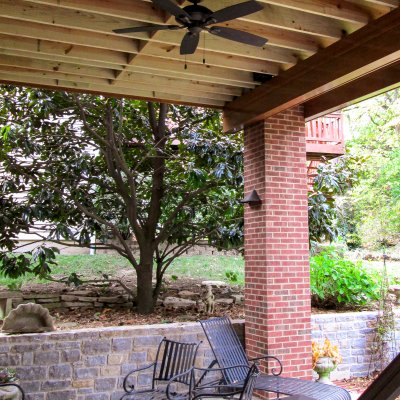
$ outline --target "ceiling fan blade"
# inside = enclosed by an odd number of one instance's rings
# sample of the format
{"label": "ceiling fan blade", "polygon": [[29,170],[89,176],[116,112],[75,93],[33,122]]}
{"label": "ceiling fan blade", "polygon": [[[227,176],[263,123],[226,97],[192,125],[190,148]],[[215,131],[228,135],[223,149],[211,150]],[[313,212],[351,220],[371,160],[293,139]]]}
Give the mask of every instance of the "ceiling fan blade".
{"label": "ceiling fan blade", "polygon": [[181,43],[180,50],[180,54],[182,55],[193,54],[197,48],[199,41],[200,35],[197,33],[193,33],[189,32],[185,34]]}
{"label": "ceiling fan blade", "polygon": [[114,33],[121,34],[125,33],[144,32],[151,32],[161,30],[173,30],[180,29],[181,27],[177,25],[150,25],[148,26],[144,26],[125,28],[117,29],[113,30]]}
{"label": "ceiling fan blade", "polygon": [[208,24],[214,23],[218,23],[227,21],[242,17],[262,10],[264,7],[260,4],[253,0],[230,6],[225,8],[217,11],[210,15],[209,19],[211,20]]}
{"label": "ceiling fan blade", "polygon": [[208,30],[211,34],[231,40],[258,47],[261,47],[267,43],[268,39],[252,34],[234,29],[223,27],[216,26],[209,29]]}
{"label": "ceiling fan blade", "polygon": [[186,18],[190,20],[190,15],[171,0],[152,0],[152,1],[155,5],[163,10],[168,12],[176,17],[182,17]]}

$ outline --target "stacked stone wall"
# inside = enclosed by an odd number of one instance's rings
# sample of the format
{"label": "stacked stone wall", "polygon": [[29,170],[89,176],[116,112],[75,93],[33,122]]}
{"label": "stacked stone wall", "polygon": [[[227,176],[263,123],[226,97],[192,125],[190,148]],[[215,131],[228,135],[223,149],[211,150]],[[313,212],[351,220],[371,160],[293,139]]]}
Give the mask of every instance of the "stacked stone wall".
{"label": "stacked stone wall", "polygon": [[72,290],[68,292],[40,293],[25,293],[17,291],[13,292],[7,291],[0,291],[0,308],[3,308],[1,300],[7,300],[10,305],[10,309],[16,308],[19,304],[34,303],[39,304],[51,311],[64,311],[76,309],[84,310],[89,309],[116,308],[132,308],[132,298],[126,294],[102,294],[95,291],[87,290]]}
{"label": "stacked stone wall", "polygon": [[[198,323],[176,323],[161,325],[101,328],[36,334],[12,335],[0,334],[0,367],[15,367],[21,384],[28,394],[27,400],[115,400],[121,398],[123,377],[132,369],[144,366],[154,361],[157,347],[163,336],[176,340],[185,341],[203,341],[199,349],[197,366],[205,367],[211,362],[212,354]],[[321,314],[312,316],[313,329],[312,336],[314,340],[322,340],[326,337],[339,346],[344,361],[332,375],[333,379],[365,376],[368,371],[370,356],[370,346],[374,333],[373,325],[376,320],[376,313],[364,312],[363,313]],[[235,326],[243,342],[244,321],[236,321]],[[397,339],[400,343],[400,315],[397,315]],[[142,381],[149,381],[150,375],[146,374]],[[308,354],[311,360],[311,348]]]}
{"label": "stacked stone wall", "polygon": [[[374,343],[376,343],[376,332],[375,328],[377,319],[377,312],[355,312],[351,313],[334,313],[313,315],[312,320],[312,337],[314,341],[323,342],[327,337],[333,345],[337,345],[343,360],[336,370],[331,374],[332,379],[342,379],[349,378],[364,377],[375,370],[380,368],[381,362],[373,352]],[[396,314],[396,330],[393,334],[392,340],[387,345],[387,354],[389,358],[393,358],[400,350],[400,309]]]}
{"label": "stacked stone wall", "polygon": [[[204,336],[199,325],[195,323],[167,324],[163,325],[105,328],[35,334],[0,336],[0,367],[15,367],[21,383],[28,395],[26,400],[116,400],[122,396],[122,379],[132,369],[144,367],[154,361],[158,344],[164,336],[174,340],[193,342],[202,341],[197,358],[197,365],[203,367],[211,362],[211,351],[204,341]],[[141,376],[140,382],[147,383],[151,378],[151,370],[146,374]]]}
{"label": "stacked stone wall", "polygon": [[[236,256],[240,253],[236,250],[218,250],[214,247],[207,245],[207,241],[203,241],[198,245],[192,247],[185,251],[182,256],[194,256],[198,255],[205,256]],[[81,247],[73,247],[73,242],[65,241],[65,245],[53,243],[48,243],[48,245],[59,249],[60,254],[65,255],[88,255],[90,252],[89,248]],[[30,240],[19,240],[20,244],[23,245],[20,252],[24,252],[32,250],[37,246],[37,243]],[[135,240],[129,240],[128,243],[135,256],[139,256],[139,248]],[[95,254],[101,254],[118,255],[117,251],[110,249],[97,249]]]}

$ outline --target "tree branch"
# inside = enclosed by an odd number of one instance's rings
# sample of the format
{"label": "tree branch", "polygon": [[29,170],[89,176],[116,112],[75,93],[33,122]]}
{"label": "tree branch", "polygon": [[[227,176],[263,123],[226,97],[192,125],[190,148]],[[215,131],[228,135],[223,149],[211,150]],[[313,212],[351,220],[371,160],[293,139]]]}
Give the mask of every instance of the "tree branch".
{"label": "tree branch", "polygon": [[126,253],[126,256],[130,261],[136,270],[138,267],[137,262],[129,246],[125,241],[117,227],[112,223],[102,218],[97,214],[93,213],[84,206],[72,195],[73,191],[70,187],[71,194],[71,198],[77,208],[87,216],[106,226],[110,228],[118,239],[120,243],[123,247]]}
{"label": "tree branch", "polygon": [[163,225],[163,227],[156,238],[156,243],[161,243],[166,240],[168,234],[168,230],[170,226],[173,222],[178,214],[187,203],[191,200],[196,197],[200,194],[218,185],[215,183],[209,183],[200,188],[195,191],[186,194],[185,196],[179,203],[172,212],[169,217]]}
{"label": "tree branch", "polygon": [[154,108],[153,103],[148,103],[150,118],[152,120],[151,124],[153,131],[155,146],[157,157],[151,159],[153,173],[152,174],[152,182],[150,203],[148,217],[145,227],[148,237],[154,238],[156,234],[156,229],[161,213],[161,203],[164,193],[165,158],[164,153],[163,155],[166,140],[165,129],[165,122],[168,109],[168,105],[161,103],[160,106],[158,123],[155,126],[154,115]]}

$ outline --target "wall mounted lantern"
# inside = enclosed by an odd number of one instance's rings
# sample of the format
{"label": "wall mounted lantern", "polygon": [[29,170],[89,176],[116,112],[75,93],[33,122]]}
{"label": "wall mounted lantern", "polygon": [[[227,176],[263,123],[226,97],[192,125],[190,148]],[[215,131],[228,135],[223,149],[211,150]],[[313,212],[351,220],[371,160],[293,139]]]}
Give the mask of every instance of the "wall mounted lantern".
{"label": "wall mounted lantern", "polygon": [[243,203],[246,203],[250,205],[258,205],[262,202],[256,190],[255,189],[247,195],[244,199],[239,202]]}

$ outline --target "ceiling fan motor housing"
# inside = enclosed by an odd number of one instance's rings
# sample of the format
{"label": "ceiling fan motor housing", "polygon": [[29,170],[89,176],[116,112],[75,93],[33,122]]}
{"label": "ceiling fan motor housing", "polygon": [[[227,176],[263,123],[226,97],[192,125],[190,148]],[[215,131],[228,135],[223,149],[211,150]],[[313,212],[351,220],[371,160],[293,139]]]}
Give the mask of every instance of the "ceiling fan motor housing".
{"label": "ceiling fan motor housing", "polygon": [[207,8],[199,4],[203,0],[189,0],[192,4],[182,8],[178,6],[174,0],[151,0],[156,6],[174,16],[178,25],[149,25],[137,27],[117,29],[113,32],[121,34],[137,32],[154,32],[160,30],[166,30],[187,29],[188,32],[183,37],[180,48],[180,54],[185,55],[194,53],[199,45],[200,33],[204,30],[212,34],[220,37],[249,45],[261,47],[268,41],[263,37],[239,30],[221,26],[209,26],[218,23],[220,23],[249,15],[262,10],[264,6],[253,0],[249,0],[229,6],[214,12]]}
{"label": "ceiling fan motor housing", "polygon": [[196,4],[194,5],[187,6],[182,9],[190,16],[190,20],[184,15],[176,17],[177,22],[184,25],[188,27],[193,26],[203,26],[210,22],[210,17],[213,13],[212,11],[205,7]]}

